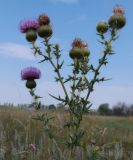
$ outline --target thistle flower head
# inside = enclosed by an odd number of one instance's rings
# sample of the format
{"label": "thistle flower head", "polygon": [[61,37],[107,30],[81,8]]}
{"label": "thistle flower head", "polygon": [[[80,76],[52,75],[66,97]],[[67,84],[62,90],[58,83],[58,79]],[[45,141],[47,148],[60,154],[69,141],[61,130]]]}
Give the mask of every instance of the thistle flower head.
{"label": "thistle flower head", "polygon": [[21,71],[21,76],[22,80],[29,80],[40,79],[41,75],[41,74],[40,70],[34,67],[28,67],[24,69]]}
{"label": "thistle flower head", "polygon": [[41,14],[38,19],[39,25],[49,25],[50,23],[50,19],[47,15],[43,14]]}
{"label": "thistle flower head", "polygon": [[28,148],[33,151],[36,151],[37,149],[36,145],[34,144],[29,144]]}
{"label": "thistle flower head", "polygon": [[75,38],[73,42],[72,41],[72,45],[73,49],[75,47],[81,48],[82,46],[82,40],[79,38]]}
{"label": "thistle flower head", "polygon": [[88,47],[88,45],[86,41],[83,41],[79,38],[75,38],[72,44],[72,48],[69,53],[69,55],[72,59],[76,59],[74,58],[78,59],[82,59],[89,56],[90,54]]}
{"label": "thistle flower head", "polygon": [[28,20],[24,20],[20,22],[20,32],[25,33],[29,30],[35,30],[36,32],[37,28],[38,30],[39,24],[37,20],[26,19]]}
{"label": "thistle flower head", "polygon": [[73,47],[83,48],[81,47],[85,48],[89,46],[88,45],[86,41],[83,41],[79,38],[75,38],[73,42],[72,43],[72,47],[75,48]]}
{"label": "thistle flower head", "polygon": [[124,15],[125,13],[125,11],[123,7],[119,5],[116,5],[113,10],[113,13],[116,15]]}

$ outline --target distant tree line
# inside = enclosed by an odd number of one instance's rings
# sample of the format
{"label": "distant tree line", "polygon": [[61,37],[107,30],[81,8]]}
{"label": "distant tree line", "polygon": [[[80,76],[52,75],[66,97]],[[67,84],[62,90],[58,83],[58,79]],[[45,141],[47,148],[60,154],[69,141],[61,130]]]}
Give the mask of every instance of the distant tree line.
{"label": "distant tree line", "polygon": [[124,103],[119,103],[115,105],[111,108],[110,108],[108,103],[103,103],[105,104],[102,104],[98,107],[97,112],[99,115],[106,115],[104,116],[108,115],[121,116],[132,116],[133,114],[133,103],[132,105],[128,105]]}
{"label": "distant tree line", "polygon": [[[3,103],[5,104],[0,104],[0,108],[17,108],[30,110],[34,109],[33,106],[33,104],[19,104],[15,105],[12,103]],[[39,109],[46,110],[55,110],[66,111],[67,109],[67,107],[60,103],[56,105],[52,104],[48,105],[41,104],[41,108]]]}
{"label": "distant tree line", "polygon": [[[111,108],[110,107],[108,103],[104,103],[100,105],[99,105],[98,109],[92,110],[89,111],[90,114],[95,115],[111,116],[115,115],[113,116],[133,116],[133,103],[132,105],[128,105],[124,103],[118,103]],[[43,105],[42,103],[41,108],[43,110],[54,110],[61,111],[65,112],[63,111],[68,111],[68,107],[63,105],[63,104],[60,103],[56,105],[52,104],[48,105]],[[11,103],[3,103],[5,104],[0,104],[0,108],[18,108],[22,109],[31,110],[33,109],[32,104],[21,104],[15,105]]]}

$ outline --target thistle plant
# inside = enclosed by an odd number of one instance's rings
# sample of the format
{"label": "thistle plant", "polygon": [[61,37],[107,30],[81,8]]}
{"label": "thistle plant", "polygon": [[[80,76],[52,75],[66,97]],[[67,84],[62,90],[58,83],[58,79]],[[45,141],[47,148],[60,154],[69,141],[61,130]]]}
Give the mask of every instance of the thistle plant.
{"label": "thistle plant", "polygon": [[[37,20],[28,20],[20,23],[20,31],[25,34],[26,40],[32,45],[32,49],[35,55],[38,54],[42,59],[39,63],[44,63],[47,61],[52,66],[55,73],[55,78],[56,82],[60,83],[64,93],[64,97],[60,96],[56,96],[51,94],[49,95],[63,104],[63,105],[67,106],[70,114],[69,119],[65,124],[63,128],[68,130],[68,134],[64,141],[65,145],[73,151],[76,147],[81,147],[85,148],[85,144],[83,142],[83,137],[87,134],[80,126],[82,120],[85,113],[89,112],[92,105],[89,98],[94,89],[95,84],[101,82],[108,80],[100,75],[100,70],[103,66],[107,65],[109,57],[114,54],[114,49],[113,51],[112,43],[117,40],[119,30],[125,26],[126,22],[125,14],[124,9],[120,6],[116,6],[113,11],[113,15],[109,19],[108,21],[101,21],[96,25],[97,34],[99,37],[99,41],[103,46],[103,52],[98,62],[97,67],[90,63],[90,52],[89,48],[88,43],[80,38],[75,38],[72,43],[70,50],[69,55],[72,60],[70,66],[72,69],[72,74],[66,77],[62,76],[62,72],[64,64],[64,61],[61,61],[62,51],[59,44],[52,44],[50,41],[53,34],[53,30],[50,24],[50,19],[47,15],[43,14],[40,15]],[[30,89],[30,93],[35,99],[41,98],[35,95],[32,88],[35,88],[34,79],[37,78],[33,76],[33,79],[28,79],[27,84],[26,82],[26,87]],[[49,132],[51,134],[49,125],[51,118],[42,114],[41,116],[36,119],[43,121]],[[36,41],[40,36],[41,40],[41,44],[45,47],[43,51],[38,45],[37,47]],[[70,86],[70,89],[67,88],[67,82]],[[21,79],[27,80],[27,77]],[[27,71],[26,75],[29,73]]]}

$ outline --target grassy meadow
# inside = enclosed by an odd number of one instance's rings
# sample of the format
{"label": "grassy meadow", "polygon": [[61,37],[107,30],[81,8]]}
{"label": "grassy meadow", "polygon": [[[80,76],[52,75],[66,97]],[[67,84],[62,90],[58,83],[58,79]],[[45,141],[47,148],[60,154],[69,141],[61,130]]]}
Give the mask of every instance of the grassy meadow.
{"label": "grassy meadow", "polygon": [[[86,143],[86,152],[79,148],[76,149],[75,155],[73,159],[69,158],[69,153],[63,147],[63,140],[68,131],[64,130],[63,129],[65,122],[69,115],[66,113],[54,111],[47,111],[56,118],[52,120],[51,127],[53,128],[53,132],[57,135],[57,141],[59,141],[59,146],[56,142],[49,139],[48,138],[44,131],[43,125],[39,122],[31,118],[35,117],[39,112],[21,110],[12,108],[12,109],[5,108],[1,108],[0,111],[0,160],[57,160],[57,158],[53,157],[54,153],[58,150],[58,154],[62,154],[62,160],[123,160],[133,160],[133,117],[111,117],[113,116],[107,117],[102,116],[84,115],[84,117],[81,126],[85,130],[85,134],[84,143]],[[32,150],[29,146],[31,144],[36,144],[36,150]],[[85,158],[84,154],[88,154],[87,158]]]}

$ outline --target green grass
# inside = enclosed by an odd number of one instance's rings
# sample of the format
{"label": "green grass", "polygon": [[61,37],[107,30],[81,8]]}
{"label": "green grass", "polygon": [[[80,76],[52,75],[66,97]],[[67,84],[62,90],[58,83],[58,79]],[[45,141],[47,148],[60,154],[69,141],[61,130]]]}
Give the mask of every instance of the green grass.
{"label": "green grass", "polygon": [[113,118],[115,119],[110,119],[103,122],[103,124],[106,128],[107,127],[111,128],[109,127],[114,128],[118,128],[116,129],[121,128],[129,130],[133,130],[133,122],[129,121],[128,118],[122,119],[117,119]]}

